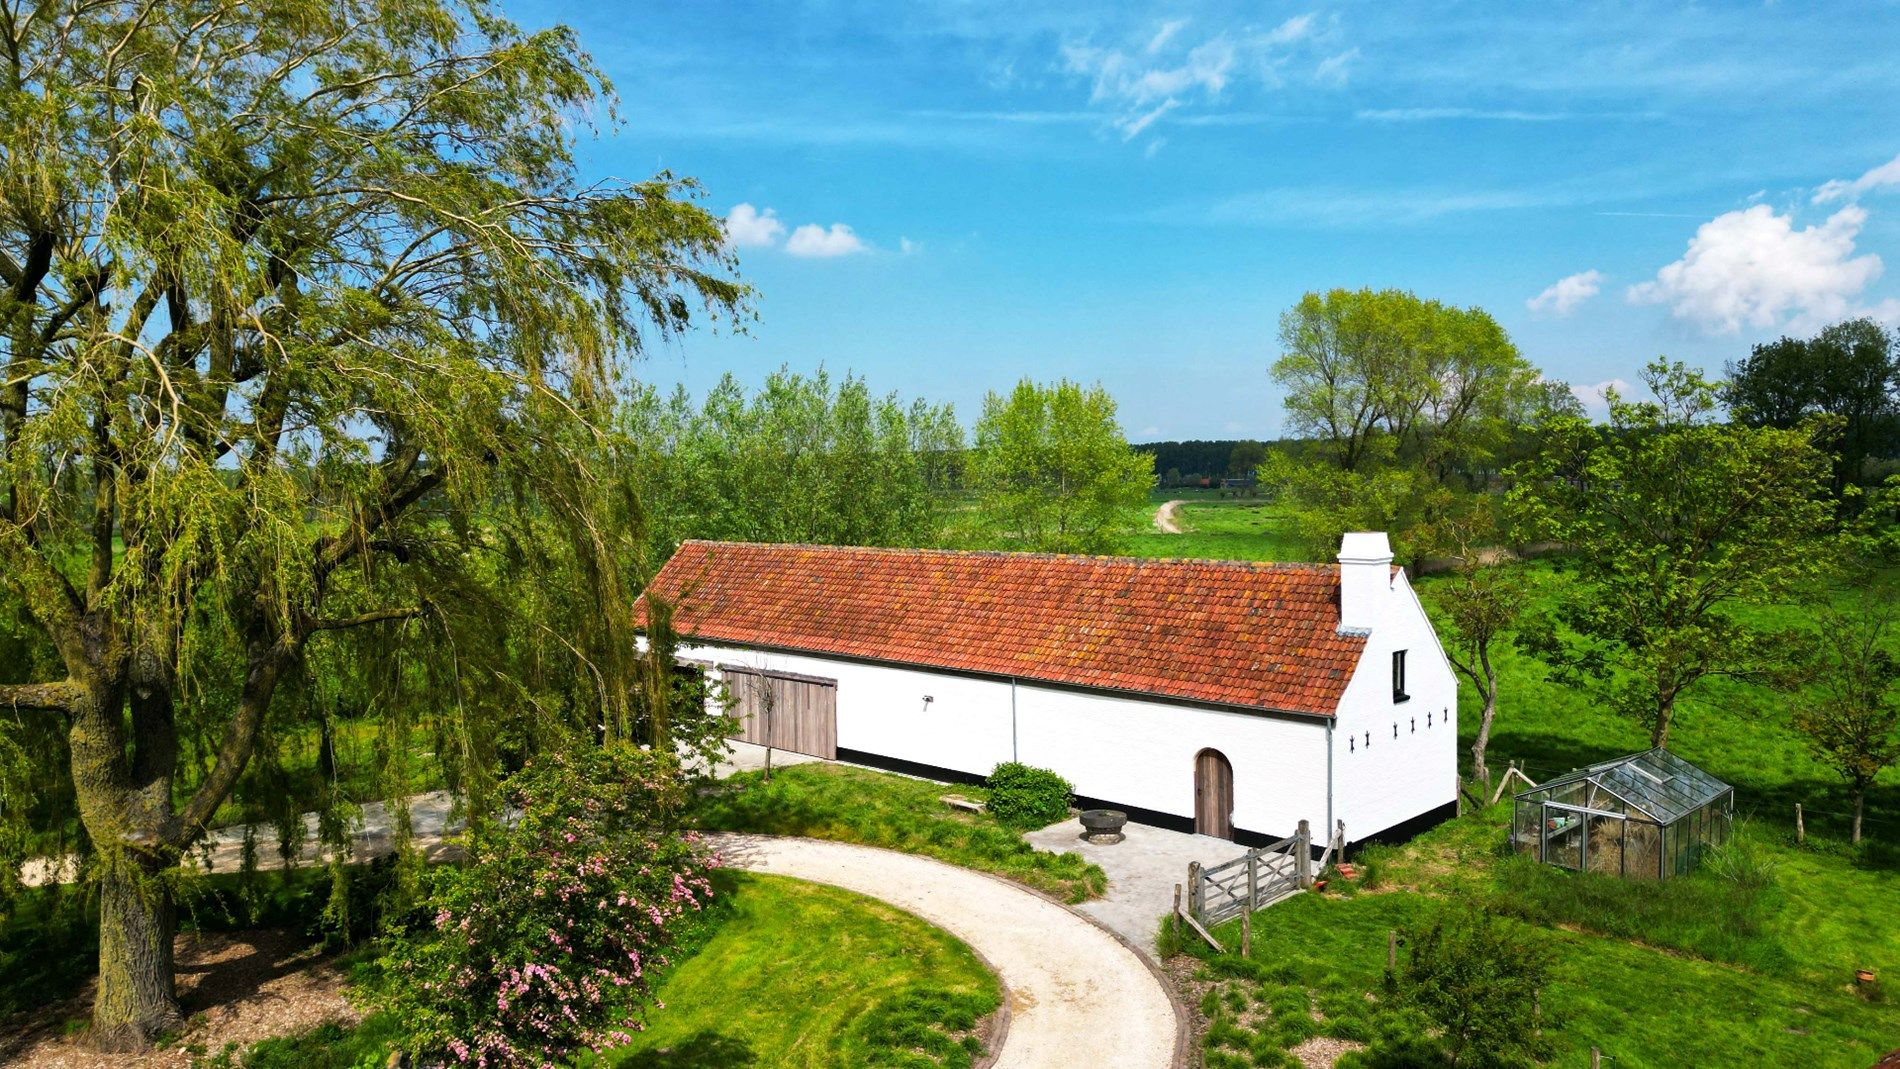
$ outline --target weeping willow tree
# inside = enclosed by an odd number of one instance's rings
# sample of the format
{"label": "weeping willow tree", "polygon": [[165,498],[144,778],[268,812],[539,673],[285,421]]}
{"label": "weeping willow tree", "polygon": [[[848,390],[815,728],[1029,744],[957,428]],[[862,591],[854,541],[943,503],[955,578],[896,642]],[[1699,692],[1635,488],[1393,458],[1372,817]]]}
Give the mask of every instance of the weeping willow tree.
{"label": "weeping willow tree", "polygon": [[480,3],[443,0],[0,0],[0,580],[57,652],[57,671],[0,687],[0,710],[61,723],[102,920],[94,1037],[105,1048],[137,1048],[180,1021],[172,978],[173,873],[284,718],[321,712],[329,679],[355,689],[371,714],[397,723],[428,713],[451,725],[440,754],[471,792],[493,774],[496,740],[530,723],[597,737],[662,731],[664,715],[639,710],[662,673],[632,653],[626,532],[638,509],[615,495],[607,413],[642,342],[742,310],[720,226],[678,179],[586,185],[575,178],[572,137],[614,116],[611,89],[565,29],[526,34]]}

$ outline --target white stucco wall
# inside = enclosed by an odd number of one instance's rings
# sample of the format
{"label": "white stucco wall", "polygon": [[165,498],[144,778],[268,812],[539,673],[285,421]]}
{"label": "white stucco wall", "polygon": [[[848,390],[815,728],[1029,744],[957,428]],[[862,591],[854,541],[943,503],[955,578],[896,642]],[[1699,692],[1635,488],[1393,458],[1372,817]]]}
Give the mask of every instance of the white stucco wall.
{"label": "white stucco wall", "polygon": [[[1345,821],[1348,838],[1356,841],[1455,800],[1457,759],[1456,676],[1445,659],[1435,633],[1404,572],[1391,577],[1384,592],[1386,600],[1368,637],[1365,653],[1342,698],[1334,732],[1335,808],[1337,818]],[[1394,704],[1391,683],[1392,652],[1407,650],[1407,701]]]}
{"label": "white stucco wall", "polygon": [[[1010,759],[1057,770],[1084,796],[1189,818],[1194,814],[1194,757],[1203,748],[1219,749],[1234,767],[1236,828],[1272,836],[1290,835],[1301,818],[1310,821],[1317,839],[1329,826],[1327,724],[1320,719],[1243,713],[1094,692],[808,655],[685,642],[677,652],[682,659],[837,680],[838,747],[980,776]],[[1332,817],[1345,820],[1349,839],[1361,839],[1453,801],[1456,786],[1456,680],[1409,582],[1401,572],[1384,585],[1380,622],[1369,634],[1366,654],[1348,685],[1331,738]],[[1391,652],[1408,649],[1408,702],[1394,705],[1391,693]]]}
{"label": "white stucco wall", "polygon": [[1317,832],[1327,821],[1325,722],[1201,708],[1091,692],[814,656],[711,645],[682,644],[678,656],[688,660],[837,680],[838,746],[980,776],[1011,758],[1055,770],[1071,781],[1078,794],[1192,819],[1195,757],[1203,747],[1221,750],[1234,769],[1234,826],[1274,836],[1290,834],[1300,819],[1308,819]]}

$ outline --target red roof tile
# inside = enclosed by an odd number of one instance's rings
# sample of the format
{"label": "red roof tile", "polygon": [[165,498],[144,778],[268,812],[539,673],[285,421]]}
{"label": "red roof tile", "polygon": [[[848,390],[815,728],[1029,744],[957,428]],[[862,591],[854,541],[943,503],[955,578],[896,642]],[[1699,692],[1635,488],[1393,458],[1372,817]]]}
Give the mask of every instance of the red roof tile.
{"label": "red roof tile", "polygon": [[[1366,641],[1362,635],[1338,633],[1338,570],[1334,566],[688,541],[656,577],[650,591],[675,605],[674,626],[684,636],[704,641],[821,653],[1239,706],[1324,715],[1333,714]],[[645,598],[637,607],[638,623],[645,623]]]}

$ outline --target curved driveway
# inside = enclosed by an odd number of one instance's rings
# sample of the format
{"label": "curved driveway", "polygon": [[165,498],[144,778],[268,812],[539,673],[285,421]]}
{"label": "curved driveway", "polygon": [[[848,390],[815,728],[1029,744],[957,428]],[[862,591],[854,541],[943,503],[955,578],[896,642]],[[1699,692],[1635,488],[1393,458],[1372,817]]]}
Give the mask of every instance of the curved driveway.
{"label": "curved driveway", "polygon": [[746,835],[717,835],[710,840],[729,866],[833,885],[883,900],[945,929],[969,945],[992,966],[1005,987],[1011,1017],[996,1069],[1046,1069],[1061,1066],[1086,1066],[1090,1069],[1168,1069],[1175,1064],[1179,1023],[1167,990],[1138,954],[1104,929],[1049,899],[998,878],[915,855],[834,842]]}

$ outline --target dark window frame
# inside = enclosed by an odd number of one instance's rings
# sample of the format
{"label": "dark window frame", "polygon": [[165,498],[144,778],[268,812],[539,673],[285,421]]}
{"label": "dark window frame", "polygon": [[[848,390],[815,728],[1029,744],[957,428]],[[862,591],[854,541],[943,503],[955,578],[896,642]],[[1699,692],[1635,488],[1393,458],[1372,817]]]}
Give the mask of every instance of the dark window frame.
{"label": "dark window frame", "polygon": [[1410,700],[1410,696],[1406,690],[1406,672],[1407,650],[1402,649],[1393,651],[1392,658],[1392,699],[1394,704],[1401,704]]}

